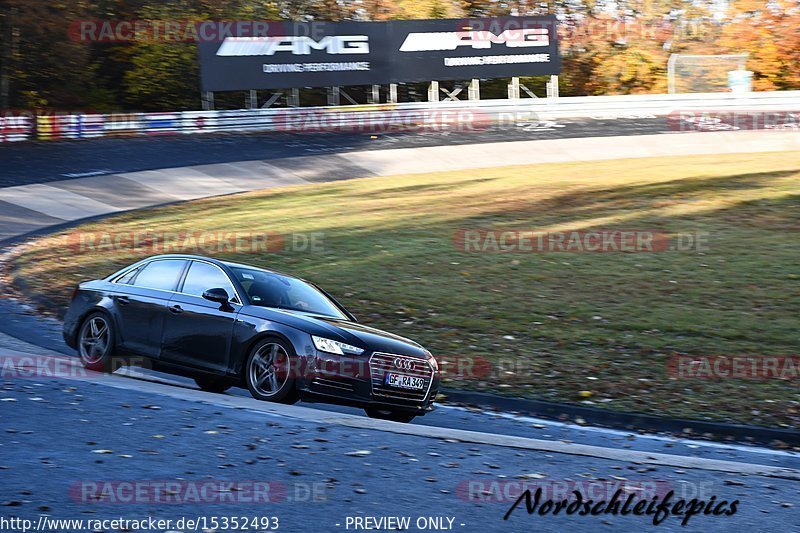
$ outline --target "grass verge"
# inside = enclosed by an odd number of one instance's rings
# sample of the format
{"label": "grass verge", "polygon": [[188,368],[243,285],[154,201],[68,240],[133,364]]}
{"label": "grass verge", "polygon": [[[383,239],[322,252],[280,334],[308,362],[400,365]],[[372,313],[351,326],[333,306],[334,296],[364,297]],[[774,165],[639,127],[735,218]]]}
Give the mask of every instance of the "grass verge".
{"label": "grass verge", "polygon": [[[444,385],[512,393],[540,399],[698,419],[741,422],[780,427],[798,427],[800,407],[797,380],[678,379],[667,371],[668,360],[677,354],[708,355],[799,355],[800,301],[800,152],[643,159],[529,166],[366,179],[248,193],[123,214],[29,242],[14,258],[10,268],[15,283],[55,312],[64,308],[76,281],[101,276],[153,252],[148,249],[65,249],[65,237],[76,232],[272,232],[283,234],[322,232],[322,251],[285,251],[270,253],[228,250],[214,256],[283,270],[320,283],[365,322],[416,339],[444,358],[485,358],[493,363],[489,371],[452,376]],[[466,253],[454,244],[453,234],[464,228],[512,228],[545,231],[604,229],[648,229],[675,235],[706,235],[703,249],[654,253]]]}

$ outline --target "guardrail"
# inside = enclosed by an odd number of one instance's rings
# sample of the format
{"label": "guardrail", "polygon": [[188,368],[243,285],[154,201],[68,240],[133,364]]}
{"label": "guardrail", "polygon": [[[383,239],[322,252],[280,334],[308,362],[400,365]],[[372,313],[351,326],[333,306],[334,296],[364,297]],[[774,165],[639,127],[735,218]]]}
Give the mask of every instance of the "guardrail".
{"label": "guardrail", "polygon": [[6,115],[0,118],[0,141],[92,139],[97,137],[242,132],[368,132],[425,131],[451,129],[478,129],[493,126],[513,126],[541,121],[571,118],[636,118],[666,116],[679,112],[775,112],[797,114],[800,123],[800,91],[740,93],[724,93],[571,97],[532,99],[424,102],[323,107],[254,109],[155,113]]}

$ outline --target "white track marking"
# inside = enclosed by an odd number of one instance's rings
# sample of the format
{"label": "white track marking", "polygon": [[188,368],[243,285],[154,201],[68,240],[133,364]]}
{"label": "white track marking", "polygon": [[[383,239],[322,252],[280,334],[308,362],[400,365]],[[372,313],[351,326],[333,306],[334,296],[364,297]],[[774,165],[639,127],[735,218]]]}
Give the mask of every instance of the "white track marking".
{"label": "white track marking", "polygon": [[[641,433],[600,427],[567,423],[546,419],[518,415],[502,412],[486,411],[484,415],[492,417],[499,417],[527,424],[539,424],[554,428],[560,428],[623,437],[634,436],[639,440],[650,440],[673,443],[677,445],[689,445],[707,448],[713,448],[732,451],[796,458],[800,458],[800,453],[753,446],[721,443],[712,441],[703,441],[645,433]],[[442,409],[472,412],[471,410],[457,406],[439,404],[438,408]]]}
{"label": "white track marking", "polygon": [[61,188],[40,184],[0,188],[0,200],[10,203],[57,218],[64,220],[73,220],[117,212],[121,209]]}
{"label": "white track marking", "polygon": [[[461,442],[564,454],[635,463],[780,478],[800,481],[800,470],[732,461],[709,459],[653,452],[608,448],[597,446],[544,440],[414,424],[406,424],[324,411],[306,407],[263,402],[246,397],[207,393],[197,390],[157,382],[95,373],[85,376],[78,372],[74,380],[122,389],[160,395],[224,407],[292,418],[320,424],[336,424],[348,427],[381,431],[427,438],[455,440]],[[15,355],[30,356],[30,353],[2,349],[0,355]],[[73,364],[80,365],[76,358]]]}

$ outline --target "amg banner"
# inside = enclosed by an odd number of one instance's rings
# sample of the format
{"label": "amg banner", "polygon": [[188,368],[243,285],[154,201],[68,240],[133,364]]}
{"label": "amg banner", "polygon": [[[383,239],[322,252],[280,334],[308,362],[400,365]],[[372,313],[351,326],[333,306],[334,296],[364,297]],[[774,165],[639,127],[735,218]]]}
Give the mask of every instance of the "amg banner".
{"label": "amg banner", "polygon": [[505,17],[499,18],[395,21],[386,23],[389,43],[389,63],[391,67],[391,82],[399,82],[548,75],[560,73],[560,58],[558,53],[555,16],[536,17]]}
{"label": "amg banner", "polygon": [[554,16],[536,17],[509,17],[470,19],[413,20],[382,22],[281,22],[246,25],[228,35],[199,43],[202,90],[209,91],[363,85],[435,80],[447,80],[559,74],[560,65]]}

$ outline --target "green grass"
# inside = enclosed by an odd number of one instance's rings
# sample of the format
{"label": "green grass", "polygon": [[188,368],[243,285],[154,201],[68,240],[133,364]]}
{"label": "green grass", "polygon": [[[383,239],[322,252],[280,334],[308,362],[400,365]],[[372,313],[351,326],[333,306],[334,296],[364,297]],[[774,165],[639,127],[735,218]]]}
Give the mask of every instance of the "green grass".
{"label": "green grass", "polygon": [[[551,401],[590,402],[603,408],[797,428],[800,406],[797,380],[691,380],[671,378],[665,364],[672,354],[800,355],[800,291],[800,152],[541,165],[355,180],[242,194],[126,214],[81,226],[79,231],[181,231],[324,232],[324,251],[313,253],[224,253],[217,256],[278,269],[319,282],[365,322],[418,340],[438,355],[487,357],[504,368],[485,377],[449,380],[447,386],[513,393]],[[709,232],[706,251],[644,253],[481,254],[458,251],[451,238],[458,228],[510,228],[550,231],[578,229],[653,229],[670,233]],[[94,253],[65,250],[62,234],[33,241],[12,260],[12,279],[55,311],[64,307],[73,285],[81,279],[103,276],[149,253],[145,250]]]}

